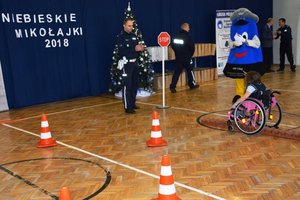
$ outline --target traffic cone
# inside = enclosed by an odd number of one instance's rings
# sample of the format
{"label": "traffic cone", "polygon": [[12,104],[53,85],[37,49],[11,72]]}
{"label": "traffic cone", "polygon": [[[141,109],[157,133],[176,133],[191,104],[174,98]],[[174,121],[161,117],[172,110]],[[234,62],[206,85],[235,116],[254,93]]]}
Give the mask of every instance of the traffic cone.
{"label": "traffic cone", "polygon": [[48,147],[55,146],[57,145],[55,140],[52,139],[51,133],[49,127],[49,126],[46,115],[44,114],[42,114],[41,119],[41,126],[40,133],[41,131],[40,138],[41,138],[37,145],[37,147]]}
{"label": "traffic cone", "polygon": [[62,187],[60,191],[60,193],[59,200],[71,200],[70,193],[67,187]]}
{"label": "traffic cone", "polygon": [[172,172],[170,164],[170,160],[168,156],[169,155],[163,155],[162,160],[161,166],[160,181],[158,197],[156,198],[151,199],[154,200],[181,200],[176,194],[176,193],[173,176],[172,177]]}
{"label": "traffic cone", "polygon": [[152,121],[151,136],[150,140],[149,140],[146,142],[147,146],[152,147],[162,146],[166,146],[167,144],[167,143],[162,137],[162,135],[159,120],[158,114],[155,110],[152,115]]}

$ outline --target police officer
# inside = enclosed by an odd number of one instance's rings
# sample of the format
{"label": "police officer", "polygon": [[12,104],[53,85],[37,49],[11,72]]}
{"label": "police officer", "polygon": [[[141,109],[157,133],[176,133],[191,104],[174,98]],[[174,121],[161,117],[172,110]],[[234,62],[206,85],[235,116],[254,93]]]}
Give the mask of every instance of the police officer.
{"label": "police officer", "polygon": [[188,84],[191,89],[197,88],[200,86],[196,83],[194,74],[192,70],[193,68],[191,64],[191,59],[194,53],[195,49],[194,44],[191,38],[188,33],[189,33],[190,28],[188,23],[183,23],[181,26],[181,30],[174,36],[171,45],[172,49],[174,50],[176,59],[175,62],[174,72],[170,86],[170,91],[173,93],[177,92],[176,91],[176,85],[178,81],[180,75],[183,69],[185,68],[188,76]]}
{"label": "police officer", "polygon": [[143,45],[138,44],[137,36],[132,32],[133,28],[133,20],[129,19],[124,19],[123,26],[124,30],[118,35],[117,42],[118,48],[118,52],[121,58],[119,62],[118,68],[123,71],[122,78],[123,89],[122,90],[122,98],[125,112],[131,114],[135,113],[135,109],[139,109],[136,105],[136,98],[139,81],[138,80],[138,72],[137,59],[140,51],[143,51],[144,49]]}
{"label": "police officer", "polygon": [[292,37],[291,30],[290,26],[286,25],[286,19],[284,18],[280,18],[279,20],[279,24],[280,28],[277,30],[275,39],[278,39],[280,36],[280,67],[278,71],[284,71],[285,65],[285,53],[287,56],[288,60],[290,64],[291,71],[293,72],[297,71],[295,70],[296,66],[295,67],[294,62],[292,50]]}

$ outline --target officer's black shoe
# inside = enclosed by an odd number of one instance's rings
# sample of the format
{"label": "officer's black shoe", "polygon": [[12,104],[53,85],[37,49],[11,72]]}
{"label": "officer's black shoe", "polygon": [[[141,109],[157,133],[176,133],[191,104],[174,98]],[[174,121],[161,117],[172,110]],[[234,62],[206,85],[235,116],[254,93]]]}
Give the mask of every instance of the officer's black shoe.
{"label": "officer's black shoe", "polygon": [[140,109],[140,107],[136,105],[134,105],[134,109]]}
{"label": "officer's black shoe", "polygon": [[283,72],[285,70],[283,69],[278,69],[277,72]]}
{"label": "officer's black shoe", "polygon": [[176,89],[174,88],[170,88],[171,93],[176,93]]}
{"label": "officer's black shoe", "polygon": [[135,110],[125,109],[125,113],[132,114],[136,113]]}
{"label": "officer's black shoe", "polygon": [[190,90],[195,89],[199,87],[199,84],[197,84],[189,88],[192,89]]}
{"label": "officer's black shoe", "polygon": [[291,68],[292,73],[293,72],[296,72],[296,69],[295,68]]}

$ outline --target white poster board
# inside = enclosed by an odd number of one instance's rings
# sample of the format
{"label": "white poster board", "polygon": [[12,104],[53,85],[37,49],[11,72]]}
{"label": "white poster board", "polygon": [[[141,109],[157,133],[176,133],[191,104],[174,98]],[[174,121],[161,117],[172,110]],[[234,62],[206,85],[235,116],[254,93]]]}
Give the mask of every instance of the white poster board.
{"label": "white poster board", "polygon": [[235,10],[217,10],[216,13],[216,62],[218,71],[218,75],[223,74],[223,70],[227,62],[228,56],[229,56],[230,48],[226,44],[225,46],[226,42],[230,40],[230,32],[231,22],[230,17],[234,11]]}
{"label": "white poster board", "polygon": [[6,97],[5,88],[2,74],[2,70],[1,61],[0,63],[0,111],[3,111],[8,110],[7,98]]}

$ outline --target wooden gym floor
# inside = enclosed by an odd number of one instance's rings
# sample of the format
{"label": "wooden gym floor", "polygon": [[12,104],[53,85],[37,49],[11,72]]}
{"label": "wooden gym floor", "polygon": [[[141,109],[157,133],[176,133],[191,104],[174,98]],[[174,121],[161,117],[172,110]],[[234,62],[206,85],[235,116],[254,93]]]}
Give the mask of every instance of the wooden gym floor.
{"label": "wooden gym floor", "polygon": [[[177,93],[172,94],[166,89],[166,104],[172,108],[161,110],[155,107],[162,104],[160,91],[151,97],[137,100],[140,108],[135,115],[124,114],[121,100],[112,96],[104,95],[34,106],[0,113],[1,130],[0,147],[0,200],[35,200],[58,199],[60,187],[68,186],[72,199],[125,200],[148,200],[157,196],[158,192],[161,158],[165,154],[169,154],[177,194],[183,200],[216,199],[227,199],[240,200],[257,199],[272,200],[283,199],[300,200],[300,141],[269,136],[262,134],[250,137],[238,132],[232,134],[225,130],[218,130],[202,126],[197,123],[197,118],[205,113],[217,111],[225,115],[216,115],[212,112],[211,117],[222,117],[226,123],[226,114],[231,105],[231,100],[234,94],[234,80],[220,76],[218,80],[201,84],[200,89],[177,88]],[[300,69],[295,73],[290,72],[288,66],[284,73],[268,73],[262,79],[268,87],[281,91],[283,95],[276,97],[284,109],[284,117],[280,129],[285,130],[291,129],[300,132]],[[159,112],[163,138],[168,141],[168,146],[151,148],[147,147],[145,143],[150,137],[152,120],[151,115],[154,110]],[[58,143],[56,147],[42,148],[36,147],[40,134],[40,117],[43,112],[47,114],[52,136]]]}

